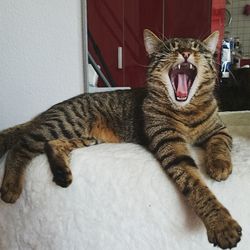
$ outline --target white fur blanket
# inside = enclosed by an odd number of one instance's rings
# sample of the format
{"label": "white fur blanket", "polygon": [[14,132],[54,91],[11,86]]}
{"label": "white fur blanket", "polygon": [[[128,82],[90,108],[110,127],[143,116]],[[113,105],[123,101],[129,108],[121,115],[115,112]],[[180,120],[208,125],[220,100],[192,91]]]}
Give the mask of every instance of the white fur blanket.
{"label": "white fur blanket", "polygon": [[[0,250],[7,250],[131,250],[199,250],[214,249],[212,245],[208,243],[205,229],[202,223],[187,205],[170,180],[164,173],[154,158],[140,146],[132,144],[104,144],[84,149],[75,150],[72,154],[71,162],[74,179],[72,185],[66,189],[56,186],[53,182],[46,157],[42,155],[33,160],[27,172],[24,191],[18,201],[12,205],[0,201]],[[234,138],[233,160],[234,166],[234,171],[227,181],[218,183],[203,175],[208,185],[214,192],[218,198],[230,211],[233,216],[241,225],[243,229],[243,238],[236,249],[248,250],[250,246],[250,157],[249,153],[250,143],[250,112],[223,114],[224,119],[230,126],[229,128]],[[4,167],[4,159],[0,166],[0,177],[2,178]],[[198,160],[202,166],[202,157]]]}

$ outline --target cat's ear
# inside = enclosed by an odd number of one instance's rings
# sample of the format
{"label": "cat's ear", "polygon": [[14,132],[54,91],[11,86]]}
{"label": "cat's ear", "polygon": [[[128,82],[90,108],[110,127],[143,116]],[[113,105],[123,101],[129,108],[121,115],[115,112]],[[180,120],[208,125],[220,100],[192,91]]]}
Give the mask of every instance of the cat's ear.
{"label": "cat's ear", "polygon": [[150,55],[155,52],[156,52],[160,43],[162,43],[162,42],[154,33],[147,29],[145,29],[144,32],[144,40],[145,48],[148,54]]}
{"label": "cat's ear", "polygon": [[204,40],[203,41],[203,42],[206,46],[212,53],[213,55],[216,50],[217,44],[218,44],[219,36],[219,31],[215,31]]}

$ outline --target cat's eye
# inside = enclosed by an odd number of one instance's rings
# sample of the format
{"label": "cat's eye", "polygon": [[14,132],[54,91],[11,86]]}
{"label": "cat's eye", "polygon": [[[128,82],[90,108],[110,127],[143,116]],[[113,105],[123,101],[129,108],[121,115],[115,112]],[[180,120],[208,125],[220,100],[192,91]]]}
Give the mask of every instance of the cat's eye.
{"label": "cat's eye", "polygon": [[192,50],[197,51],[199,50],[199,44],[194,41],[192,43],[192,47],[191,45]]}

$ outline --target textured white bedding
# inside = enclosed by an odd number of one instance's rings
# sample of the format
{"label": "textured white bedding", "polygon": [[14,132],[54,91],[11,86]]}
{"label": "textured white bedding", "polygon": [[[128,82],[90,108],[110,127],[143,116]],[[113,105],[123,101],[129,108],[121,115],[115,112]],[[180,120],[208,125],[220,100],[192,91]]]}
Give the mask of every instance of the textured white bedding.
{"label": "textured white bedding", "polygon": [[[92,250],[199,250],[214,249],[212,245],[208,243],[205,229],[202,223],[186,204],[183,198],[152,156],[141,147],[133,144],[104,144],[84,149],[74,150],[71,163],[74,180],[71,186],[66,189],[56,186],[53,182],[46,157],[42,155],[33,160],[27,172],[24,191],[16,204],[10,205],[0,201],[0,250]],[[227,181],[219,183],[209,179],[204,173],[203,175],[208,185],[214,192],[222,203],[228,208],[233,216],[241,225],[243,229],[243,237],[237,248],[243,250],[250,250],[250,156],[249,152],[250,144],[250,113],[223,114],[224,120],[231,125],[229,128],[234,138],[233,160],[234,166],[234,171]],[[0,166],[0,177],[2,178],[4,168],[2,159]],[[202,151],[198,150],[201,154],[197,157],[202,167]]]}

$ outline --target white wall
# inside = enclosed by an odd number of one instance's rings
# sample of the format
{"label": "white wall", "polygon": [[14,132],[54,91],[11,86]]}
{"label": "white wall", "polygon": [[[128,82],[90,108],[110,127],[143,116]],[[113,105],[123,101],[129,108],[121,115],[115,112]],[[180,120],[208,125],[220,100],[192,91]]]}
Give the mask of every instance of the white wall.
{"label": "white wall", "polygon": [[82,45],[81,36],[81,13],[80,0],[1,0],[0,3],[0,130],[19,123],[24,122],[56,103],[83,92],[82,54],[81,49]]}

